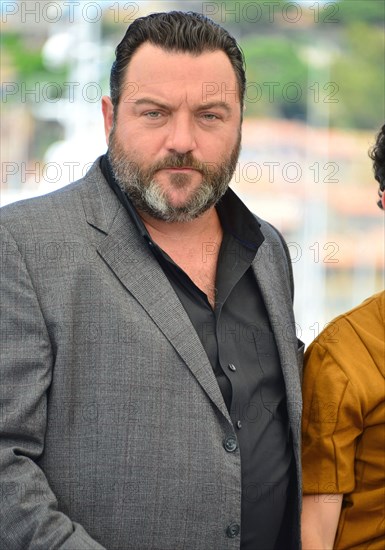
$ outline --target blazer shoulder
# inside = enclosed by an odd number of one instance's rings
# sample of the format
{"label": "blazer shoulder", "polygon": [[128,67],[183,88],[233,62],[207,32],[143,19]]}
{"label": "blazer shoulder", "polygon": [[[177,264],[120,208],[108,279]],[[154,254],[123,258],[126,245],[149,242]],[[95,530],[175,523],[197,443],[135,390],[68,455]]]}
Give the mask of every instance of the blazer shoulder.
{"label": "blazer shoulder", "polygon": [[69,223],[72,227],[76,221],[85,217],[85,203],[87,210],[88,203],[94,201],[100,208],[105,210],[105,206],[114,201],[114,193],[109,187],[99,167],[99,159],[97,159],[84,177],[48,194],[16,202],[5,206],[0,209],[0,224],[16,237],[19,234],[26,236],[36,234],[42,229],[54,228],[60,226],[65,227]]}
{"label": "blazer shoulder", "polygon": [[280,262],[281,260],[284,269],[288,276],[290,284],[291,297],[294,298],[294,282],[291,258],[288,246],[283,236],[277,228],[270,223],[255,215],[255,217],[260,225],[261,230],[265,238],[265,242],[269,249],[269,253],[274,259],[274,261]]}
{"label": "blazer shoulder", "polygon": [[283,247],[287,247],[285,240],[283,236],[277,228],[269,222],[261,218],[256,215],[254,215],[260,225],[261,230],[265,237],[269,241],[276,242],[280,242]]}

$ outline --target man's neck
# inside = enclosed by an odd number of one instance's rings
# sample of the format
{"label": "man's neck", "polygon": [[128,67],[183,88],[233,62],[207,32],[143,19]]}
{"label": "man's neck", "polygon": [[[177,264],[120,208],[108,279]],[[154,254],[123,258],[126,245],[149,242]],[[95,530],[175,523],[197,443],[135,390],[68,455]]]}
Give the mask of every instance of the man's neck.
{"label": "man's neck", "polygon": [[198,218],[189,222],[181,223],[169,223],[154,219],[140,212],[141,217],[152,239],[190,278],[206,295],[210,304],[214,309],[216,291],[215,290],[215,282],[218,257],[223,235],[223,230],[216,210],[214,207]]}
{"label": "man's neck", "polygon": [[154,218],[147,214],[140,211],[139,214],[151,237],[157,244],[162,247],[161,242],[172,244],[180,243],[181,248],[187,243],[191,244],[196,243],[198,244],[218,236],[221,234],[221,224],[215,207],[212,207],[196,219],[186,222],[168,222]]}

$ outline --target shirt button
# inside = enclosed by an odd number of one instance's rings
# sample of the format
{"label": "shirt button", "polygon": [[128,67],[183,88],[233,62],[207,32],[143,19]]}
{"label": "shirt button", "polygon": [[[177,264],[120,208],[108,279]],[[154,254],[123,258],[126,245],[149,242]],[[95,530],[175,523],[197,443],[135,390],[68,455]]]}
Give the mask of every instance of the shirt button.
{"label": "shirt button", "polygon": [[236,368],[234,364],[230,363],[229,365],[228,363],[228,367],[231,371],[235,372],[236,370]]}
{"label": "shirt button", "polygon": [[242,424],[240,420],[239,419],[236,423],[236,427],[239,429],[243,428],[242,427]]}
{"label": "shirt button", "polygon": [[224,447],[227,452],[234,452],[237,448],[237,441],[235,437],[234,436],[230,436],[226,438],[224,442]]}
{"label": "shirt button", "polygon": [[232,538],[234,538],[239,535],[240,531],[240,527],[239,524],[233,523],[232,523],[227,527],[226,532],[227,537]]}

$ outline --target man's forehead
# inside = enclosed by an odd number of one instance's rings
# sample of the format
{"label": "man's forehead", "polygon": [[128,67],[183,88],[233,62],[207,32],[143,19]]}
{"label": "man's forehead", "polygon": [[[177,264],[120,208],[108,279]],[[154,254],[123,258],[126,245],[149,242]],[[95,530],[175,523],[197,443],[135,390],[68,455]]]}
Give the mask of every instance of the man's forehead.
{"label": "man's forehead", "polygon": [[126,75],[136,75],[139,77],[151,77],[155,75],[159,77],[166,71],[170,71],[175,78],[186,77],[193,71],[195,76],[198,76],[200,72],[219,74],[228,79],[236,79],[235,71],[231,64],[230,60],[225,52],[221,50],[205,50],[197,54],[191,52],[167,50],[145,41],[134,53],[130,61],[126,70]]}
{"label": "man's forehead", "polygon": [[169,51],[145,42],[134,54],[126,70],[123,92],[125,96],[130,95],[130,102],[146,97],[166,101],[178,95],[195,96],[199,93],[201,103],[215,102],[231,103],[238,102],[239,89],[235,72],[225,52],[221,50],[205,51],[197,55],[187,52]]}

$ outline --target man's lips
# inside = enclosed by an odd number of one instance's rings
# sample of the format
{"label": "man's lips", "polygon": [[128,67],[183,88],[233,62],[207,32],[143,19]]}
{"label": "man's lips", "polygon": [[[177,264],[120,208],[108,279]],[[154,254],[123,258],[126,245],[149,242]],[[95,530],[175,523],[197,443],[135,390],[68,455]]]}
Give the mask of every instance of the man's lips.
{"label": "man's lips", "polygon": [[165,170],[178,171],[190,171],[195,170],[193,171],[197,170],[191,167],[179,167],[181,168],[175,167],[166,167]]}
{"label": "man's lips", "polygon": [[200,174],[203,178],[203,172],[201,169],[189,166],[176,167],[172,166],[164,166],[164,167],[156,169],[155,173],[163,172],[163,171],[169,174],[183,174],[187,175]]}

